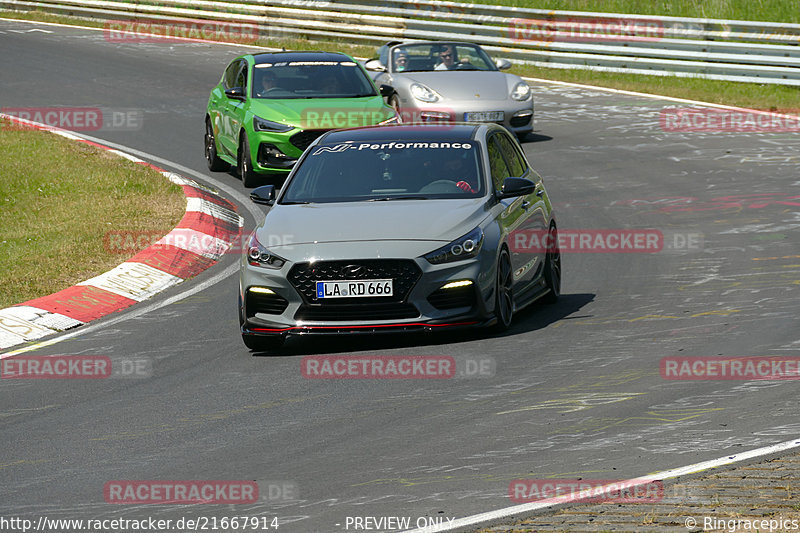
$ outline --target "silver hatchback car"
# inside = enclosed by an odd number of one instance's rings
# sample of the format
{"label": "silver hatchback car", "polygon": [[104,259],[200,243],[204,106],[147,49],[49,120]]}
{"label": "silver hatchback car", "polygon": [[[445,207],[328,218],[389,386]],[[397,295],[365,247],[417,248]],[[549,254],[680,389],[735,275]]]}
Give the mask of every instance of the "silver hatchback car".
{"label": "silver hatchback car", "polygon": [[[529,165],[515,138],[505,129],[493,124],[411,125],[368,127],[327,132],[308,148],[293,169],[279,195],[271,184],[252,190],[251,199],[270,207],[263,224],[252,234],[240,264],[239,317],[244,343],[253,350],[264,350],[280,346],[287,335],[404,332],[487,326],[508,329],[515,311],[539,299],[554,302],[560,293],[561,264],[555,218],[542,179]],[[551,243],[545,247],[528,245],[533,242]]]}

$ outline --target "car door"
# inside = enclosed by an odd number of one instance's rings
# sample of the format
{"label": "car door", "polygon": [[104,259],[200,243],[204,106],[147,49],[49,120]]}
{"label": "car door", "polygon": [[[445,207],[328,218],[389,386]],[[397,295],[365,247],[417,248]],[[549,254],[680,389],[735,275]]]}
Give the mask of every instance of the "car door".
{"label": "car door", "polygon": [[497,131],[489,138],[490,164],[497,167],[497,173],[492,169],[493,180],[496,190],[500,190],[503,180],[507,177],[522,177],[537,182],[537,190],[530,195],[502,200],[507,207],[504,213],[503,224],[509,236],[508,241],[514,275],[515,284],[522,288],[538,277],[545,258],[545,250],[543,244],[547,228],[544,203],[540,195],[543,191],[540,177],[532,171],[517,145],[510,135],[504,131]]}
{"label": "car door", "polygon": [[[228,155],[235,157],[238,150],[238,136],[244,116],[245,104],[242,100],[226,96],[220,107],[220,143],[223,149]],[[247,96],[247,83],[248,65],[245,59],[237,59],[227,69],[223,81],[224,89],[241,88],[246,100]]]}

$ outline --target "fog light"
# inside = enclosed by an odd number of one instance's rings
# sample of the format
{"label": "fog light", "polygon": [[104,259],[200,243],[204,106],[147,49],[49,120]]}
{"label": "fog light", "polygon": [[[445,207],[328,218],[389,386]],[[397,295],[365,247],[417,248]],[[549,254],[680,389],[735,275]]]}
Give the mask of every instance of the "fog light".
{"label": "fog light", "polygon": [[449,289],[467,286],[474,284],[472,280],[462,280],[460,281],[456,281],[450,282],[442,286],[440,289]]}

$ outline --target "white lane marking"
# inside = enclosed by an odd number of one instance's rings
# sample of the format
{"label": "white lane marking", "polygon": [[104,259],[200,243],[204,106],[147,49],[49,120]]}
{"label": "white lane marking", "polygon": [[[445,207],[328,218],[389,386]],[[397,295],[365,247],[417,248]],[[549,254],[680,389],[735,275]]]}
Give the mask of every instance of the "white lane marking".
{"label": "white lane marking", "polygon": [[[0,21],[17,22],[32,24],[37,24],[60,27],[97,31],[107,31],[107,29],[94,27],[60,23],[35,21],[22,19],[0,17]],[[276,51],[280,51],[280,48],[275,48],[253,45],[198,39],[186,39],[187,43],[197,42],[228,46],[233,46],[241,48],[252,48],[261,50]],[[138,35],[151,36],[154,34],[125,31],[123,30],[113,30],[117,33],[121,33],[133,35]],[[24,33],[34,31],[39,31],[47,33],[54,33],[46,30],[35,29],[33,30],[7,30],[19,33]],[[174,39],[180,39],[178,36]]]}
{"label": "white lane marking", "polygon": [[768,111],[733,106],[708,102],[680,98],[650,93],[645,93],[577,83],[529,77],[522,77],[522,80],[567,86],[627,95],[652,99],[664,100],[682,103],[693,104],[708,107],[758,113],[773,116],[785,118],[792,118],[796,119],[800,117],[793,115],[782,114]]}
{"label": "white lane marking", "polygon": [[[792,440],[748,451],[673,469],[662,471],[620,482],[627,487],[634,487],[647,484],[659,480],[666,480],[732,464],[754,458],[781,452],[800,447],[800,437]],[[557,505],[575,501],[578,497],[591,495],[591,488],[588,494],[566,495],[500,509],[457,519],[447,524],[434,525],[407,531],[402,533],[432,533],[448,531],[469,526],[473,526],[484,522],[495,521],[509,517],[532,512]]]}

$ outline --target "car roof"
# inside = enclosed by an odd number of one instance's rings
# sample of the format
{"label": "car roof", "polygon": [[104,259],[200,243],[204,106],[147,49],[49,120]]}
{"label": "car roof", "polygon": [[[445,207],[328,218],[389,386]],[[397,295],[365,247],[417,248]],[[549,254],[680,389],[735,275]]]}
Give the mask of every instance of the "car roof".
{"label": "car roof", "polygon": [[474,138],[479,127],[491,126],[489,124],[396,124],[398,125],[369,126],[328,132],[320,139],[319,144],[351,142],[369,142],[374,141],[378,142],[395,140],[412,141],[416,140],[437,141],[466,141]]}
{"label": "car roof", "polygon": [[287,61],[285,62],[306,61],[353,61],[350,57],[345,54],[337,52],[309,51],[285,51],[281,52],[269,52],[254,54],[253,57],[256,64],[278,62]]}

